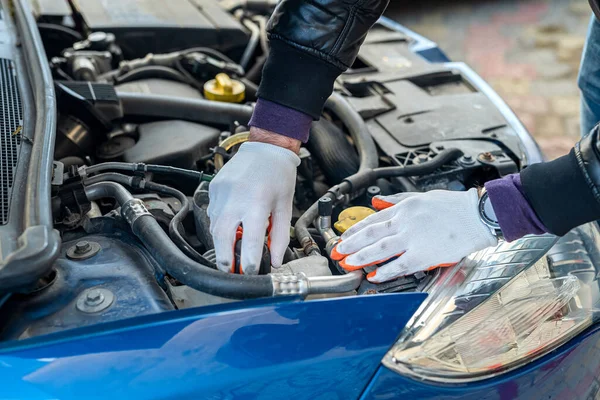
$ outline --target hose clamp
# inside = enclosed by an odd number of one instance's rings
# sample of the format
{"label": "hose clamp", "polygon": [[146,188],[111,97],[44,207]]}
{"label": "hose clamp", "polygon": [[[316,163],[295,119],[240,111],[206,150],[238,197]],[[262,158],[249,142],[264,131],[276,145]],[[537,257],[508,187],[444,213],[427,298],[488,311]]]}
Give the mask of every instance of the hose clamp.
{"label": "hose clamp", "polygon": [[138,218],[145,215],[151,215],[149,211],[146,208],[142,200],[135,198],[128,201],[121,206],[121,215],[132,228],[133,225]]}
{"label": "hose clamp", "polygon": [[277,274],[271,274],[273,289],[273,296],[281,296],[300,295],[304,297],[308,296],[309,286],[308,279],[304,273],[292,274],[285,274],[279,273]]}
{"label": "hose clamp", "polygon": [[77,174],[81,179],[85,179],[87,176],[87,168],[84,166],[81,167],[77,169]]}

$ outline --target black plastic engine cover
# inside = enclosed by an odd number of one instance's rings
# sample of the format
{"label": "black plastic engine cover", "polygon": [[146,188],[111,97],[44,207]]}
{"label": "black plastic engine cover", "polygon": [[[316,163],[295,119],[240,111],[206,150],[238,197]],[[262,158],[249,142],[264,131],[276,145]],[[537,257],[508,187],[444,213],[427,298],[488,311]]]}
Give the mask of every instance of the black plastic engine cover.
{"label": "black plastic engine cover", "polygon": [[196,99],[202,99],[203,97],[198,90],[187,84],[163,79],[149,78],[151,79],[141,79],[117,85],[115,88],[117,92],[153,94],[155,95],[182,97]]}
{"label": "black plastic engine cover", "polygon": [[241,25],[214,0],[80,0],[78,4],[91,31],[113,32],[126,58],[138,58],[150,53],[162,53],[176,50],[203,46],[224,51],[247,44],[248,37]]}
{"label": "black plastic engine cover", "polygon": [[167,165],[183,168],[193,168],[198,159],[209,152],[209,148],[216,145],[220,131],[214,128],[186,121],[172,120],[143,124],[138,127],[139,139],[135,146],[125,152],[124,157],[125,162],[138,162]]}
{"label": "black plastic engine cover", "polygon": [[348,100],[366,121],[377,144],[395,163],[402,164],[402,158],[406,153],[427,150],[432,142],[447,142],[446,147],[455,147],[457,141],[472,140],[490,144],[491,149],[482,148],[484,152],[495,151],[498,145],[515,160],[522,159],[523,150],[517,134],[491,100],[450,64],[428,62],[411,49],[411,39],[403,34],[381,26],[377,26],[372,29],[360,51],[358,59],[351,69],[341,77],[337,87],[350,93]]}

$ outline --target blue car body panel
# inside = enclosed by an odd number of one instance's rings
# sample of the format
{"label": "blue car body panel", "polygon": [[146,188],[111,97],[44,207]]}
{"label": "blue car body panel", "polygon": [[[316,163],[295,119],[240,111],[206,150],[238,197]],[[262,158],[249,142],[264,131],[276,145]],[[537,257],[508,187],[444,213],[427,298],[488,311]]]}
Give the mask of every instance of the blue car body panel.
{"label": "blue car body panel", "polygon": [[241,310],[236,303],[159,314],[55,334],[7,344],[0,354],[0,375],[5,384],[0,387],[0,397],[79,399],[107,398],[140,399],[280,399],[283,394],[293,394],[295,399],[350,399],[359,397],[380,365],[380,361],[410,317],[426,297],[422,292],[319,300],[305,302],[295,299],[274,299],[251,301]]}

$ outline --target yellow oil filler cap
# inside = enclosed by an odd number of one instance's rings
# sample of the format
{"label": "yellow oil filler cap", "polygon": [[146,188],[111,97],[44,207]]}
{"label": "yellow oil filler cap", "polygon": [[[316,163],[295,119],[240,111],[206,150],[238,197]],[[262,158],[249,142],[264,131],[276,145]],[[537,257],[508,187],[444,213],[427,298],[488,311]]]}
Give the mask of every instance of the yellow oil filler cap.
{"label": "yellow oil filler cap", "polygon": [[214,79],[207,81],[204,85],[204,95],[206,99],[217,101],[235,103],[241,103],[245,98],[245,86],[242,82],[230,78],[226,73],[218,73]]}
{"label": "yellow oil filler cap", "polygon": [[342,211],[339,215],[338,221],[334,223],[334,228],[341,234],[357,223],[363,220],[369,216],[376,213],[375,211],[367,207],[357,206],[353,206],[355,207],[350,207]]}

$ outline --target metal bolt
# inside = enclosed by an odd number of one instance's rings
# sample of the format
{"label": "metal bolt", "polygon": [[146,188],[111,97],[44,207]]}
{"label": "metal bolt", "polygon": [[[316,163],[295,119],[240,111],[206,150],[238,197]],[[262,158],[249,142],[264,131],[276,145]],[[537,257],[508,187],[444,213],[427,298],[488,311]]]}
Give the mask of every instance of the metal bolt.
{"label": "metal bolt", "polygon": [[91,248],[91,246],[89,242],[87,241],[80,241],[76,243],[75,248],[75,253],[78,254],[83,254],[90,250]]}
{"label": "metal bolt", "polygon": [[494,158],[491,152],[484,152],[481,157],[483,158],[481,159],[488,160],[492,160]]}
{"label": "metal bolt", "polygon": [[90,288],[81,293],[77,300],[76,305],[77,309],[86,313],[94,313],[102,311],[111,306],[115,301],[115,295],[110,290],[102,288]]}
{"label": "metal bolt", "polygon": [[69,259],[76,260],[84,260],[94,256],[102,249],[99,243],[92,241],[83,240],[79,241],[68,249],[66,254]]}
{"label": "metal bolt", "polygon": [[470,166],[475,164],[475,161],[471,155],[464,155],[459,159],[459,163],[466,166]]}
{"label": "metal bolt", "polygon": [[426,154],[420,154],[416,156],[413,161],[416,164],[420,164],[428,161],[429,160],[429,156]]}
{"label": "metal bolt", "polygon": [[95,289],[89,291],[86,296],[86,304],[93,306],[97,305],[103,302],[104,300],[104,296],[99,290]]}

